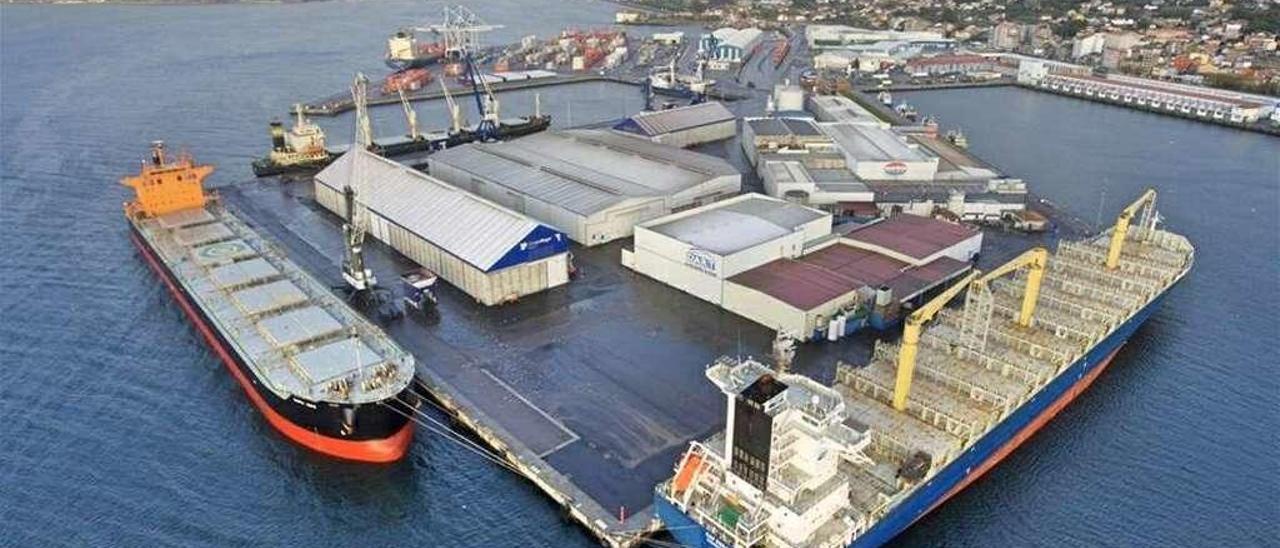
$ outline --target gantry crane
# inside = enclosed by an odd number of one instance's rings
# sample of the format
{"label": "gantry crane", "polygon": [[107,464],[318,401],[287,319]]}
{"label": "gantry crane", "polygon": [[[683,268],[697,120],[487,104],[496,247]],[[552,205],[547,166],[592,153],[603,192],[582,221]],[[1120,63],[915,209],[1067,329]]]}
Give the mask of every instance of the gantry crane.
{"label": "gantry crane", "polygon": [[442,35],[445,46],[445,60],[465,63],[467,77],[471,82],[472,89],[480,119],[475,131],[480,140],[487,141],[496,139],[498,135],[499,105],[497,98],[474,63],[473,54],[480,46],[479,34],[504,27],[485,23],[473,12],[464,6],[445,6],[444,11],[444,19],[442,23],[429,25],[419,29]]}
{"label": "gantry crane", "polygon": [[1044,272],[1047,266],[1048,252],[1044,247],[1036,247],[987,273],[971,272],[955,284],[913,312],[904,323],[904,329],[900,348],[892,406],[899,411],[905,410],[912,382],[920,336],[925,323],[931,320],[951,301],[967,289],[985,286],[992,280],[1023,268],[1027,269],[1029,274],[1017,323],[1021,327],[1030,327],[1034,313]]}
{"label": "gantry crane", "polygon": [[1105,265],[1107,269],[1112,270],[1117,269],[1122,251],[1133,217],[1141,212],[1139,227],[1146,231],[1141,234],[1142,240],[1154,233],[1158,215],[1155,209],[1157,194],[1153,188],[1148,188],[1139,198],[1121,211],[1113,228]]}

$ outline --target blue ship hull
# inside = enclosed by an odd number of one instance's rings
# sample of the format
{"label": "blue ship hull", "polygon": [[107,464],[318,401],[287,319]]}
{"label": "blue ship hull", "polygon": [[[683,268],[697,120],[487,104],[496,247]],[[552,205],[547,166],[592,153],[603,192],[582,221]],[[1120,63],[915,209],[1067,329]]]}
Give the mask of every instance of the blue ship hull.
{"label": "blue ship hull", "polygon": [[[877,547],[888,542],[930,511],[961,490],[1014,449],[1068,404],[1102,372],[1119,349],[1162,303],[1167,290],[1134,315],[1084,356],[1061,374],[927,482],[898,504],[873,526],[849,544],[854,548]],[[729,543],[717,538],[659,493],[655,493],[655,512],[671,535],[682,545],[697,547],[728,547]]]}

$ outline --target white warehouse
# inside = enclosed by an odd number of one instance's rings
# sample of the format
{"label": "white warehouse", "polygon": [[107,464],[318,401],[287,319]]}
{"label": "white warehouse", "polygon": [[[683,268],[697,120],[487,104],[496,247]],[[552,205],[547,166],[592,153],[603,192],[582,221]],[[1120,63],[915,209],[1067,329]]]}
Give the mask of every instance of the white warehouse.
{"label": "white warehouse", "polygon": [[428,171],[435,177],[537,219],[561,231],[580,244],[591,246],[630,236],[636,223],[707,204],[740,193],[742,176],[730,163],[718,158],[605,130],[571,130],[546,132],[503,143],[474,143],[434,153],[428,161]]}
{"label": "white warehouse", "polygon": [[344,190],[348,186],[355,188],[357,213],[367,212],[369,234],[426,268],[485,305],[495,305],[567,283],[569,279],[568,239],[564,234],[525,216],[408,167],[356,147],[315,176],[315,196],[318,203],[339,216],[346,216]]}
{"label": "white warehouse", "polygon": [[915,181],[934,181],[937,174],[939,163],[938,157],[921,150],[919,146],[890,129],[844,122],[820,124],[822,129],[844,153],[848,168],[859,178],[864,180]]}
{"label": "white warehouse", "polygon": [[832,215],[810,208],[758,194],[746,194],[737,197],[637,225],[635,231],[634,250],[623,250],[622,261],[624,266],[717,305],[723,304],[725,281],[734,275],[780,258],[800,257],[811,242],[829,237],[832,229]]}

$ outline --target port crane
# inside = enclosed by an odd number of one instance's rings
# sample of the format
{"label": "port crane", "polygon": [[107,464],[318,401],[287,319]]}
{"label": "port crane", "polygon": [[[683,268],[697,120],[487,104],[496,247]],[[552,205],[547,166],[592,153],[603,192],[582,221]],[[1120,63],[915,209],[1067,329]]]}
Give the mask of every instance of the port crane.
{"label": "port crane", "polygon": [[409,137],[415,141],[420,138],[420,134],[417,122],[416,112],[410,104],[402,88],[396,90],[406,117],[409,131]]}
{"label": "port crane", "polygon": [[1045,247],[1036,247],[986,273],[974,271],[914,311],[905,321],[902,341],[900,346],[895,386],[893,396],[893,407],[899,411],[905,411],[912,382],[921,333],[925,324],[932,319],[949,303],[956,297],[967,290],[971,292],[984,291],[990,281],[1022,269],[1029,271],[1017,324],[1022,327],[1030,327],[1034,314],[1044,273],[1047,266],[1048,252]]}
{"label": "port crane", "polygon": [[502,25],[487,24],[469,9],[463,6],[445,6],[443,22],[437,24],[433,24],[417,29],[431,32],[441,36],[445,46],[445,60],[464,63],[467,77],[470,81],[477,109],[481,119],[474,130],[481,141],[494,141],[498,137],[499,103],[488,82],[480,72],[474,61],[474,54],[480,46],[480,33],[503,28]]}
{"label": "port crane", "polygon": [[344,255],[342,265],[342,276],[354,294],[373,290],[377,286],[377,281],[372,270],[366,267],[363,254],[363,245],[368,223],[367,212],[362,212],[356,206],[356,197],[364,178],[363,162],[358,148],[368,152],[373,146],[372,129],[367,110],[367,88],[368,80],[363,73],[357,73],[351,88],[352,97],[357,111],[354,143],[348,154],[356,154],[352,158],[350,175],[343,190],[345,221],[342,228],[344,239]]}

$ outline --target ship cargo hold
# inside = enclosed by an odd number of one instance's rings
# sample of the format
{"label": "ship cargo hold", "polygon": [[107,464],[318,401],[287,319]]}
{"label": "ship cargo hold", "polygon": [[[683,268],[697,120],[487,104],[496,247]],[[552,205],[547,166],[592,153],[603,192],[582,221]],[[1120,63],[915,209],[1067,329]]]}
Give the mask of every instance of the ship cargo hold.
{"label": "ship cargo hold", "polygon": [[213,167],[195,164],[187,155],[170,162],[162,143],[157,143],[140,174],[121,181],[135,190],[136,199],[125,205],[133,242],[187,316],[268,422],[285,437],[307,448],[332,457],[365,462],[392,462],[404,456],[414,434],[409,419],[418,403],[410,389],[415,372],[415,359],[331,292],[328,287],[303,271],[202,189],[202,182]]}
{"label": "ship cargo hold", "polygon": [[[1195,252],[1187,238],[1159,227],[1153,190],[1122,211],[1115,227],[1089,240],[1059,243],[1054,253],[1038,247],[987,273],[972,273],[909,316],[900,342],[877,342],[868,365],[839,364],[832,387],[749,359],[720,359],[705,372],[727,401],[726,430],[703,441],[693,442],[655,493],[655,513],[678,542],[686,546],[881,546],[986,472],[1035,433],[1099,377],[1131,335],[1157,310],[1170,288],[1191,271]],[[948,302],[964,294],[963,305],[947,308]]]}

